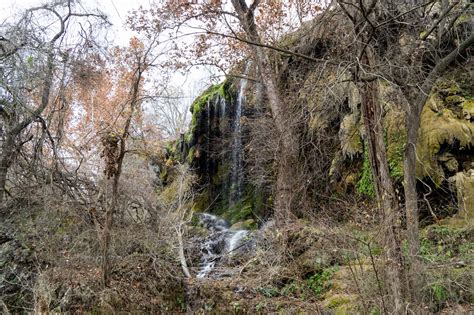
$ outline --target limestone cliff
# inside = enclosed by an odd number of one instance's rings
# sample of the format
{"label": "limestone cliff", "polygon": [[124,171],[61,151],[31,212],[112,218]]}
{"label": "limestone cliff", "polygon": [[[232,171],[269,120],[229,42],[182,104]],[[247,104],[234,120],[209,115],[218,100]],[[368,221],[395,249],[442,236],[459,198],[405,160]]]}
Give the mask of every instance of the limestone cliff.
{"label": "limestone cliff", "polygon": [[[201,194],[195,204],[195,209],[201,211],[205,210],[224,215],[233,222],[268,215],[271,208],[271,191],[275,171],[273,162],[276,158],[278,142],[272,142],[272,125],[269,121],[270,114],[258,83],[229,77],[224,83],[210,87],[193,103],[191,110],[193,117],[189,131],[181,138],[176,147],[182,161],[187,161],[194,167],[200,178]],[[294,211],[317,211],[317,206],[333,194],[371,199],[374,194],[371,171],[365,146],[366,138],[360,110],[360,98],[357,86],[350,81],[351,75],[347,70],[331,64],[318,65],[302,62],[294,57],[275,56],[273,62],[281,69],[280,86],[284,100],[292,109],[296,123],[290,128],[297,128],[300,136],[302,173],[298,175],[305,184],[301,189],[301,208]],[[426,201],[421,205],[423,213],[428,213],[428,208],[435,218],[454,214],[465,200],[458,200],[466,188],[456,178],[470,173],[474,167],[474,134],[473,89],[471,80],[473,72],[473,62],[468,60],[461,64],[452,67],[448,73],[438,80],[424,108],[419,132],[417,176],[419,180],[420,200]],[[402,199],[403,160],[406,141],[405,110],[409,105],[402,90],[384,80],[379,80],[380,101],[384,107],[383,121],[390,172]],[[319,31],[307,25],[302,30],[288,36],[282,41],[282,45],[291,46],[300,53],[316,58],[331,49],[331,38],[322,36],[318,41],[311,40],[310,33]],[[256,69],[251,69],[253,77],[258,77]],[[253,132],[256,125],[260,130]]]}

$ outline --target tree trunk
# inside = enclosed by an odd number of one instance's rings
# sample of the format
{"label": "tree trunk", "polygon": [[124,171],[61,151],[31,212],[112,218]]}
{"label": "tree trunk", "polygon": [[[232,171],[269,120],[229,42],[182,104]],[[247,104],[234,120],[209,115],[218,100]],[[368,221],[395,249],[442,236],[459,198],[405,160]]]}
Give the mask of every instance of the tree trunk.
{"label": "tree trunk", "polygon": [[296,168],[298,159],[299,148],[298,143],[298,137],[294,131],[288,109],[283,104],[276,85],[275,74],[270,70],[271,68],[268,58],[264,53],[262,47],[254,47],[256,53],[262,81],[266,89],[272,115],[274,121],[276,126],[280,143],[278,162],[278,170],[276,183],[275,200],[276,218],[279,223],[288,221],[293,217],[292,210],[292,206],[295,195],[295,188],[297,184],[297,172]]}
{"label": "tree trunk", "polygon": [[2,145],[0,160],[0,204],[2,204],[5,198],[6,190],[6,183],[8,170],[11,164],[13,152],[15,151],[15,145],[13,137],[8,133]]}
{"label": "tree trunk", "polygon": [[[382,220],[384,243],[385,276],[386,284],[390,291],[394,313],[402,313],[404,306],[404,268],[400,237],[400,211],[395,192],[392,180],[390,176],[384,140],[384,134],[382,117],[383,113],[379,100],[378,83],[375,79],[375,81],[360,83],[359,88],[361,92],[362,111],[366,133],[370,161],[378,206]],[[364,65],[370,67],[373,63],[373,56],[370,48],[366,48],[362,56],[362,61]]]}
{"label": "tree trunk", "polygon": [[367,141],[370,161],[378,206],[382,218],[382,222],[385,251],[384,251],[386,267],[384,268],[387,287],[389,287],[395,313],[400,313],[403,308],[404,303],[402,286],[403,276],[403,264],[400,243],[400,227],[399,208],[397,203],[392,181],[390,177],[386,154],[386,150],[383,138],[383,128],[381,120],[381,109],[377,99],[377,82],[363,83],[361,88],[362,108],[367,137]]}
{"label": "tree trunk", "polygon": [[295,195],[296,180],[297,178],[296,168],[299,150],[298,137],[292,127],[289,108],[283,104],[281,95],[278,90],[276,74],[271,65],[269,55],[261,45],[261,39],[258,32],[254,17],[254,11],[260,1],[255,0],[249,8],[244,0],[232,0],[232,3],[238,15],[241,24],[249,41],[257,44],[251,46],[260,73],[261,79],[266,91],[273,120],[275,124],[280,142],[277,180],[276,180],[275,203],[275,216],[278,224],[287,221],[293,217],[292,210],[292,205]]}
{"label": "tree trunk", "polygon": [[4,198],[5,200],[6,189],[5,185],[6,185],[7,174],[9,166],[8,165],[8,160],[6,154],[2,150],[2,155],[0,161],[0,204],[3,204]]}
{"label": "tree trunk", "polygon": [[139,64],[135,75],[135,80],[133,83],[130,101],[130,111],[123,128],[123,132],[120,141],[119,153],[116,161],[117,167],[115,174],[113,174],[112,194],[112,198],[110,206],[106,212],[106,217],[102,234],[102,284],[104,287],[108,287],[110,282],[110,274],[111,266],[109,252],[111,233],[110,233],[113,226],[113,217],[117,207],[118,201],[118,187],[123,165],[123,161],[126,153],[126,146],[125,142],[128,137],[132,119],[139,102],[139,89],[143,71],[142,64]]}
{"label": "tree trunk", "polygon": [[176,231],[178,240],[178,254],[181,266],[184,274],[186,278],[191,278],[191,275],[189,269],[187,265],[186,258],[184,252],[184,248],[182,227],[182,223],[179,223],[178,227],[176,227]]}
{"label": "tree trunk", "polygon": [[110,247],[110,231],[113,225],[113,217],[117,207],[118,199],[118,187],[120,175],[119,170],[113,179],[112,194],[112,198],[110,206],[106,212],[106,216],[104,226],[102,232],[102,284],[104,287],[108,287],[110,283],[110,276],[111,264],[109,254],[108,252]]}

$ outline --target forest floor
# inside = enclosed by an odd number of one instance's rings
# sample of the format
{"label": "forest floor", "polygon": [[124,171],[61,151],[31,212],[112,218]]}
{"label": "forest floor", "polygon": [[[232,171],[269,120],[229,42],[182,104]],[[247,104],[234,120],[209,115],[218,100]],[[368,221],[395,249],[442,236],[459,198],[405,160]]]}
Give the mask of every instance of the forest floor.
{"label": "forest floor", "polygon": [[[383,312],[383,302],[380,259],[381,250],[377,245],[377,232],[347,224],[333,229],[300,219],[277,231],[262,231],[256,250],[225,265],[230,276],[214,279],[184,279],[174,250],[159,240],[160,235],[138,223],[118,224],[114,231],[112,282],[109,288],[102,289],[98,238],[95,227],[79,213],[57,205],[53,207],[17,201],[14,206],[2,208],[2,215],[5,219],[0,228],[0,309],[13,313],[40,311],[112,313],[116,312],[253,314],[258,313],[307,314],[324,313],[335,314],[358,313],[377,314]],[[474,230],[472,226],[461,226],[447,220],[438,224],[427,226],[422,230],[423,286],[423,310],[427,313],[460,314],[472,311],[474,293],[473,288]],[[189,259],[192,271],[196,272],[198,256]],[[196,255],[189,250],[187,255]]]}

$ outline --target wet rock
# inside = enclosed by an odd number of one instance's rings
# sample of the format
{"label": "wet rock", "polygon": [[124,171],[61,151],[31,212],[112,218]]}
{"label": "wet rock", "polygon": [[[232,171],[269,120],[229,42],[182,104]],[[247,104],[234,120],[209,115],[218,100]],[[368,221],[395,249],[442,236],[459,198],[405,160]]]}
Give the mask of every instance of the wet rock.
{"label": "wet rock", "polygon": [[248,230],[253,229],[256,225],[256,224],[255,220],[251,219],[247,219],[249,220],[241,221],[240,221],[234,224],[229,228],[232,230],[243,230],[241,229]]}
{"label": "wet rock", "polygon": [[243,229],[230,229],[228,222],[216,216],[209,214],[201,214],[200,220],[200,224],[210,231],[209,236],[202,238],[200,247],[201,251],[201,261],[197,277],[202,278],[209,277],[214,270],[218,270],[218,275],[223,276],[235,274],[235,270],[227,269],[228,266],[232,266],[235,258],[240,258],[242,254],[249,251],[249,240],[246,239],[250,231]]}

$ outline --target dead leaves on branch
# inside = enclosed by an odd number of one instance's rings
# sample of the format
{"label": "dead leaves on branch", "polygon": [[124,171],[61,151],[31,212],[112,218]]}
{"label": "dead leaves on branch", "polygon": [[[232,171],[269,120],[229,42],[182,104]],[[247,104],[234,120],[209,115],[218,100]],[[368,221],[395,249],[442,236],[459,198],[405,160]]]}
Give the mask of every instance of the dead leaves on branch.
{"label": "dead leaves on branch", "polygon": [[121,137],[115,132],[108,132],[102,136],[101,140],[103,147],[102,151],[101,156],[105,161],[105,165],[104,172],[108,179],[117,175],[118,171],[118,161],[120,153],[120,141],[123,141]]}

